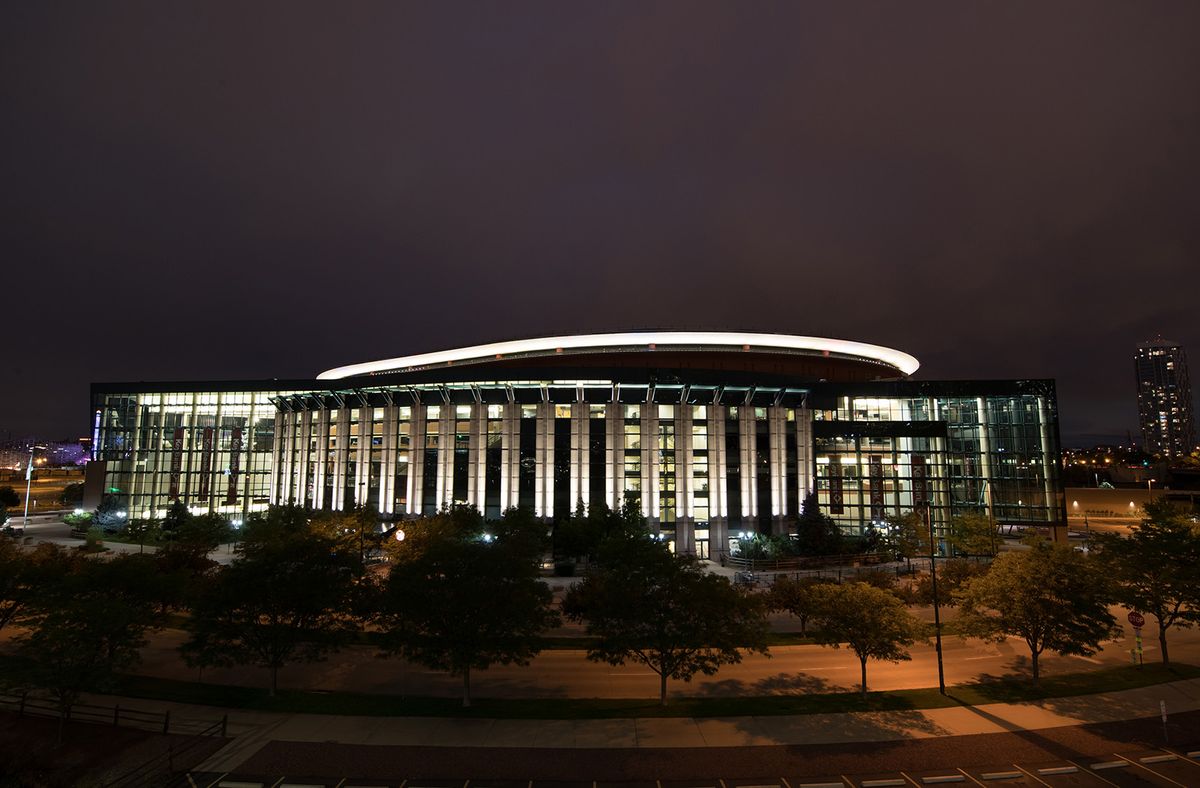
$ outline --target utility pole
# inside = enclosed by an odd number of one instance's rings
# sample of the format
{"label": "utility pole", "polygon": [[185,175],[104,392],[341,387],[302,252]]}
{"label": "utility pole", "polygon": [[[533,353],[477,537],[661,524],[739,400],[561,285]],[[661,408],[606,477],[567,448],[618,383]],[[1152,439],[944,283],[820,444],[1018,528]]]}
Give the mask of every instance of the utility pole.
{"label": "utility pole", "polygon": [[936,563],[936,541],[932,522],[931,507],[927,502],[925,510],[930,542],[930,565],[935,629],[935,643],[938,671],[939,693],[946,695],[944,673],[941,632],[939,600],[937,586]]}
{"label": "utility pole", "polygon": [[31,484],[34,456],[35,449],[44,449],[46,446],[30,445],[29,459],[27,464],[26,475],[27,486],[24,507],[24,513],[22,525],[22,532],[28,524],[29,506],[29,501],[31,490]]}

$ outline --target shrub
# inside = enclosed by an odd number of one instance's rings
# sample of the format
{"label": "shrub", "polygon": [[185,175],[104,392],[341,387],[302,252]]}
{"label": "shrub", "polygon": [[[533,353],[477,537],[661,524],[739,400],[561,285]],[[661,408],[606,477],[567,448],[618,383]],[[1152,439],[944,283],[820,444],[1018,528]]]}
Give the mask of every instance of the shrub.
{"label": "shrub", "polygon": [[76,514],[74,513],[64,516],[63,521],[74,530],[85,530],[91,527],[94,521],[94,515],[91,513],[84,512]]}

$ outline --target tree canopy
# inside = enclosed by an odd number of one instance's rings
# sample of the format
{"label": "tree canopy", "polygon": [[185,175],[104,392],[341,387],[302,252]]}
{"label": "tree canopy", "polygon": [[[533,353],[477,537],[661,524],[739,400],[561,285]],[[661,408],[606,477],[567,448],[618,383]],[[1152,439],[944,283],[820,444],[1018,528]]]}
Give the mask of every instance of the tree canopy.
{"label": "tree canopy", "polygon": [[1022,638],[1030,650],[1033,684],[1037,686],[1040,676],[1039,657],[1046,650],[1065,655],[1089,656],[1097,651],[1101,642],[1114,633],[1115,621],[1108,609],[1112,596],[1111,586],[1098,562],[1066,545],[1036,540],[1027,551],[1004,553],[995,560],[987,573],[968,581],[960,596],[959,624],[962,635],[1001,641],[1010,636]]}
{"label": "tree canopy", "polygon": [[1172,627],[1189,628],[1200,620],[1200,534],[1185,511],[1168,502],[1153,501],[1145,505],[1146,517],[1130,530],[1128,537],[1110,533],[1102,534],[1096,540],[1096,554],[1103,564],[1106,574],[1114,583],[1116,598],[1131,609],[1147,613],[1157,620],[1162,663],[1169,664],[1167,633]]}
{"label": "tree canopy", "polygon": [[188,623],[190,636],[180,649],[188,663],[195,666],[249,664],[269,670],[271,695],[276,692],[279,669],[292,662],[319,660],[339,646],[354,627],[352,612],[356,589],[356,563],[351,556],[338,552],[332,539],[308,528],[307,521],[289,507],[278,507],[287,510],[257,517],[232,564],[210,577],[197,594]]}
{"label": "tree canopy", "polygon": [[818,631],[814,634],[819,643],[837,648],[844,644],[855,653],[861,664],[861,692],[865,696],[867,692],[867,663],[870,659],[892,662],[906,661],[912,658],[906,648],[924,636],[921,622],[913,616],[895,596],[887,591],[864,583],[856,582],[839,585],[832,585],[822,590],[816,613]]}
{"label": "tree canopy", "polygon": [[381,593],[377,621],[382,631],[382,651],[463,678],[463,706],[471,704],[471,671],[484,670],[494,664],[527,664],[540,650],[540,636],[560,620],[550,608],[552,593],[539,578],[539,567],[545,526],[531,521],[522,510],[511,509],[502,521],[485,530],[481,519],[459,510],[406,524],[406,539],[391,550],[393,565]]}
{"label": "tree canopy", "polygon": [[743,651],[767,653],[765,607],[761,599],[733,587],[725,578],[705,572],[689,557],[671,555],[662,544],[643,535],[610,540],[603,566],[589,573],[565,595],[563,612],[572,621],[586,621],[586,632],[598,640],[588,651],[588,659],[620,666],[632,660],[645,665],[660,678],[660,703],[667,704],[667,679],[690,681],[695,674],[714,675],[721,665],[741,662]]}

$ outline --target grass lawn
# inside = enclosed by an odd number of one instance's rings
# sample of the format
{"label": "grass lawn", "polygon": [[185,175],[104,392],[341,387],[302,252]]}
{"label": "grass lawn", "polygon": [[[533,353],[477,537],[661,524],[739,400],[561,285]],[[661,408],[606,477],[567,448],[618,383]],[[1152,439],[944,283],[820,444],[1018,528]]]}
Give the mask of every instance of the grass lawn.
{"label": "grass lawn", "polygon": [[949,687],[944,697],[934,688],[869,693],[864,699],[858,692],[721,698],[674,697],[665,709],[651,699],[476,699],[471,709],[463,709],[458,699],[282,690],[273,698],[263,689],[197,683],[140,676],[121,676],[114,691],[123,696],[257,710],[372,716],[416,716],[542,719],[594,719],[640,717],[703,717],[792,715],[840,712],[906,710],[1036,700],[1124,690],[1200,676],[1200,668],[1179,663],[1168,669],[1160,665],[1130,666],[1044,678],[1036,691],[1025,678]]}

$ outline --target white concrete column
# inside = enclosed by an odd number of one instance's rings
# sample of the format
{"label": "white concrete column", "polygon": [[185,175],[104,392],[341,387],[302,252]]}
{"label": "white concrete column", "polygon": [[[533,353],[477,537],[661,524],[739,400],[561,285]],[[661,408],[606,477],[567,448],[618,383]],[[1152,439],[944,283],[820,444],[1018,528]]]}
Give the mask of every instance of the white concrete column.
{"label": "white concrete column", "polygon": [[986,403],[983,397],[977,397],[977,415],[979,435],[980,463],[980,474],[984,480],[984,497],[987,516],[994,521],[994,514],[991,463],[991,455],[990,437],[988,431]]}
{"label": "white concrete column", "polygon": [[547,402],[540,402],[537,406],[537,425],[536,436],[535,515],[544,518],[553,517],[553,493],[554,437],[554,404]]}
{"label": "white concrete column", "polygon": [[487,424],[486,405],[476,402],[471,405],[467,494],[468,503],[476,507],[481,513],[486,514],[485,498],[486,484],[486,451],[487,439],[486,430]]}
{"label": "white concrete column", "polygon": [[657,406],[652,403],[643,403],[641,407],[640,430],[640,438],[642,465],[641,475],[642,481],[642,511],[649,521],[649,527],[654,533],[658,531],[660,509],[659,470],[658,456],[659,448]]}
{"label": "white concrete column", "polygon": [[442,417],[439,423],[438,470],[437,490],[439,510],[448,508],[453,500],[453,472],[457,413],[454,405],[443,404],[441,413]]}
{"label": "white concrete column", "polygon": [[373,408],[360,404],[359,411],[357,464],[355,474],[355,495],[354,506],[359,507],[364,506],[369,495],[371,462],[371,455],[373,447]]}
{"label": "white concrete column", "polygon": [[616,511],[623,503],[623,468],[624,454],[622,405],[614,400],[606,405],[605,422],[606,461],[605,466],[607,496],[606,501],[610,509]]}
{"label": "white concrete column", "polygon": [[329,430],[331,409],[322,406],[315,414],[317,422],[316,447],[316,456],[310,456],[310,462],[314,464],[313,499],[313,508],[318,509],[325,508],[326,504],[324,492],[330,438]]}
{"label": "white concrete column", "polygon": [[756,452],[756,434],[753,407],[743,405],[739,409],[739,458],[741,473],[741,516],[743,520],[743,529],[748,531],[753,530],[747,526],[746,520],[757,516],[757,479],[755,458]]}
{"label": "white concrete column", "polygon": [[675,433],[676,513],[676,530],[675,547],[677,554],[695,554],[693,498],[694,482],[692,471],[693,452],[692,429],[693,420],[691,406],[687,404],[681,403],[676,405]]}
{"label": "white concrete column", "polygon": [[395,480],[398,455],[397,442],[397,427],[398,408],[393,404],[389,404],[384,407],[383,422],[381,478],[379,488],[379,513],[390,515],[395,513]]}
{"label": "white concrete column", "polygon": [[814,492],[814,460],[811,410],[806,407],[797,407],[795,411],[795,422],[797,453],[797,477],[795,481],[797,485],[799,506],[803,506],[804,499]]}
{"label": "white concrete column", "polygon": [[[409,514],[420,515],[423,510],[424,500],[424,476],[427,471],[425,467],[425,450],[426,436],[425,432],[427,420],[424,404],[417,404],[411,408],[410,441],[411,448],[410,461],[409,486],[410,491],[409,500]],[[436,466],[428,471],[436,474]]]}
{"label": "white concrete column", "polygon": [[585,510],[589,503],[589,472],[590,460],[589,453],[590,433],[589,408],[587,403],[581,400],[572,403],[571,436],[571,479],[572,511],[582,501]]}
{"label": "white concrete column", "polygon": [[1054,522],[1059,519],[1059,515],[1063,516],[1062,522],[1065,523],[1065,512],[1059,510],[1060,501],[1056,495],[1051,477],[1056,470],[1058,460],[1056,455],[1052,453],[1050,448],[1053,444],[1051,427],[1046,397],[1038,395],[1037,402],[1043,469],[1043,483],[1045,499],[1047,510],[1047,521]]}
{"label": "white concrete column", "polygon": [[501,446],[500,504],[502,511],[517,506],[519,462],[519,405],[510,402],[503,405],[502,417]]}
{"label": "white concrete column", "polygon": [[784,533],[784,523],[783,519],[786,515],[788,482],[786,445],[787,429],[786,407],[772,405],[768,410],[769,450],[769,460],[771,491],[771,512],[772,532],[777,535]]}

